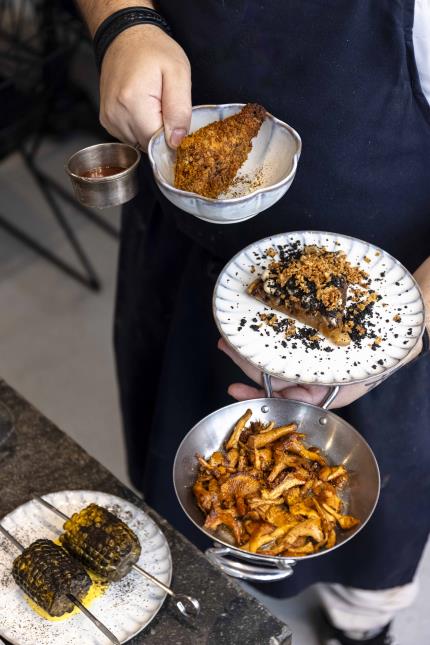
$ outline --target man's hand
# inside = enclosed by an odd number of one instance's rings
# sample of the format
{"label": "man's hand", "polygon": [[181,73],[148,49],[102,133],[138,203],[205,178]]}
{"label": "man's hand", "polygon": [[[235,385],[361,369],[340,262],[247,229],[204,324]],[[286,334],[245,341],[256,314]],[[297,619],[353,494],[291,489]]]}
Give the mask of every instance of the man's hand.
{"label": "man's hand", "polygon": [[182,48],[159,28],[151,25],[137,25],[122,32],[110,45],[103,60],[100,84],[100,121],[109,133],[120,140],[134,144],[138,143],[146,150],[148,142],[154,132],[164,125],[166,132],[166,140],[171,147],[177,147],[188,131],[191,117],[191,76],[189,62]]}
{"label": "man's hand", "polygon": [[[250,379],[254,381],[259,387],[255,387],[239,383],[231,384],[228,389],[229,394],[238,401],[263,397],[265,396],[262,379],[262,372],[250,364],[229,346],[224,340],[220,339],[217,346],[232,359]],[[328,393],[329,388],[324,386],[298,385],[278,379],[272,377],[272,386],[275,397],[298,400],[316,405],[320,405]],[[343,386],[330,408],[339,408],[350,404],[384,381],[386,377],[382,375],[380,379],[367,385],[357,384]],[[430,257],[418,268],[414,276],[423,293],[426,315],[426,323],[427,329],[430,334]],[[408,357],[408,362],[413,360],[421,351],[423,345],[421,340]]]}
{"label": "man's hand", "polygon": [[[258,398],[267,396],[262,386],[262,372],[245,360],[221,338],[218,343],[218,347],[232,359],[250,379],[261,387],[255,387],[240,383],[231,384],[228,389],[228,393],[235,399],[239,401]],[[320,405],[329,392],[329,388],[325,386],[307,385],[297,385],[272,377],[273,392],[275,397],[297,400],[316,405]],[[340,408],[348,405],[363,396],[372,389],[384,381],[386,377],[382,375],[380,379],[366,385],[362,384],[355,384],[342,386],[339,393],[329,408]],[[418,343],[410,357],[410,361],[420,352],[422,344]]]}
{"label": "man's hand", "polygon": [[[102,65],[100,85],[100,121],[110,134],[122,141],[140,145],[144,150],[154,132],[164,125],[168,144],[175,149],[188,131],[191,118],[191,77],[189,61],[182,48],[158,27],[144,24],[130,27],[116,37],[106,51]],[[92,36],[103,21],[116,11],[135,6],[135,0],[76,0]],[[139,6],[155,9],[152,0],[141,0]]]}
{"label": "man's hand", "polygon": [[[262,386],[262,372],[253,366],[244,359],[222,339],[219,339],[218,348],[228,355],[241,369],[244,373],[260,387],[255,387],[240,383],[231,384],[228,389],[228,393],[234,398],[239,401],[258,398],[267,396]],[[298,385],[281,380],[276,378],[272,378],[272,382],[273,392],[275,397],[297,400],[316,405],[320,405],[330,390],[327,386],[304,385]],[[330,408],[338,408],[346,406],[367,393],[371,389],[384,380],[382,376],[381,381],[377,381],[367,386],[358,384],[343,386]]]}

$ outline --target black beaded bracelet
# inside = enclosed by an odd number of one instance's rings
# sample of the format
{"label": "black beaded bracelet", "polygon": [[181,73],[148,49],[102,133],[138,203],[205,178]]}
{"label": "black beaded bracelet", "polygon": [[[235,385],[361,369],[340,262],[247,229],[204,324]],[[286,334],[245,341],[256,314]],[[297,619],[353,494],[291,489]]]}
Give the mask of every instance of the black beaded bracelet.
{"label": "black beaded bracelet", "polygon": [[125,30],[135,25],[144,24],[150,24],[158,27],[170,35],[171,31],[169,26],[165,19],[155,10],[144,7],[135,6],[122,9],[112,14],[101,23],[94,36],[93,42],[97,65],[100,72],[104,56],[108,47],[117,36]]}

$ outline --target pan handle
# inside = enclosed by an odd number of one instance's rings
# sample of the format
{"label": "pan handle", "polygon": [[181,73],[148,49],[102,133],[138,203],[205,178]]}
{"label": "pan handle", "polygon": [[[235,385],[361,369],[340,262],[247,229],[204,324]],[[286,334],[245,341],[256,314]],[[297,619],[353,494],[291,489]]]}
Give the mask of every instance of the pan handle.
{"label": "pan handle", "polygon": [[[236,559],[242,557],[229,548],[216,546],[205,551],[206,555],[210,562],[219,568],[227,575],[244,580],[259,582],[270,582],[282,580],[292,575],[293,571],[294,560],[287,560],[284,562],[280,562],[275,559],[264,558],[270,562],[269,566],[260,566],[227,557],[232,554]],[[258,556],[251,555],[247,557],[244,553],[244,559],[248,559],[255,562],[259,560]]]}
{"label": "pan handle", "polygon": [[[323,399],[319,407],[325,410],[327,410],[330,405],[336,398],[340,390],[340,386],[336,385],[337,386],[331,386],[327,394]],[[272,384],[271,375],[263,371],[263,383],[267,398],[273,398],[273,389]]]}
{"label": "pan handle", "polygon": [[273,398],[273,391],[272,384],[271,375],[265,372],[263,372],[263,383],[267,399],[268,398]]}
{"label": "pan handle", "polygon": [[326,396],[325,396],[320,404],[320,407],[325,410],[327,410],[333,401],[334,401],[338,394],[340,390],[340,386],[336,385],[337,386],[331,386]]}

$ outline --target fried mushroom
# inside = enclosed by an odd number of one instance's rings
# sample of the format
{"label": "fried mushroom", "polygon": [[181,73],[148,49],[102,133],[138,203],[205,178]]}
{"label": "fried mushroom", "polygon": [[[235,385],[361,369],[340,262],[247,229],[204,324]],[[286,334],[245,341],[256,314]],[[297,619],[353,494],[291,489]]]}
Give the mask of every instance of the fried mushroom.
{"label": "fried mushroom", "polygon": [[227,530],[235,544],[250,552],[289,557],[297,557],[309,555],[323,548],[331,548],[336,545],[338,526],[346,531],[360,524],[357,518],[342,513],[344,505],[339,492],[348,479],[348,472],[344,465],[329,465],[318,448],[306,447],[303,433],[297,432],[297,425],[293,423],[278,427],[272,422],[250,421],[252,414],[248,409],[236,423],[224,449],[216,451],[206,458],[198,454],[199,471],[192,489],[199,507],[205,515],[204,527],[213,531]]}

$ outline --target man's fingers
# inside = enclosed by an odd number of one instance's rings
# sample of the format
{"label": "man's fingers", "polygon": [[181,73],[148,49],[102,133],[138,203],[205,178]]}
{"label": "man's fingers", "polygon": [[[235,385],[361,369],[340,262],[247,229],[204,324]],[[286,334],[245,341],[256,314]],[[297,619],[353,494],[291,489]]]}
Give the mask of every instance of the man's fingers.
{"label": "man's fingers", "polygon": [[100,115],[100,122],[110,134],[119,140],[133,145],[139,144],[146,152],[149,140],[156,130],[161,128],[163,124],[162,118],[160,100],[150,97],[145,97],[137,107],[131,105],[129,109],[119,108],[116,116],[108,118],[104,115]]}
{"label": "man's fingers", "polygon": [[294,387],[289,387],[279,392],[280,396],[285,399],[295,400],[316,405],[320,404],[327,392],[327,387],[311,386],[310,388],[299,386],[292,386]]}
{"label": "man's fingers", "polygon": [[168,143],[175,147],[188,131],[191,117],[191,74],[189,61],[185,53],[177,43],[161,30],[152,25],[140,25],[117,36],[107,50],[103,62],[100,83],[100,119],[102,124],[111,134],[119,139],[134,144],[138,143],[146,150],[150,137],[165,124]]}
{"label": "man's fingers", "polygon": [[160,100],[156,97],[148,96],[143,100],[139,106],[135,106],[132,111],[133,117],[133,130],[135,134],[135,142],[139,143],[142,148],[146,151],[150,139],[154,133],[162,127],[163,123]]}
{"label": "man's fingers", "polygon": [[176,148],[187,134],[189,130],[191,119],[191,74],[189,68],[182,64],[180,65],[171,67],[163,72],[162,91],[162,111],[166,140],[169,146]]}
{"label": "man's fingers", "polygon": [[[317,405],[321,402],[327,392],[327,388],[323,387],[305,387],[292,385],[278,392],[274,392],[273,396],[276,398],[281,398],[299,401],[312,404]],[[258,398],[267,397],[263,389],[257,388],[240,383],[234,383],[229,386],[228,393],[234,398],[239,401],[249,400]]]}
{"label": "man's fingers", "polygon": [[100,120],[103,126],[115,137],[134,145],[138,143],[145,151],[152,134],[163,126],[161,107],[161,91],[162,75],[160,71],[155,69],[151,71],[150,75],[132,77],[115,93],[104,88],[103,94],[107,97],[102,103],[100,114]]}
{"label": "man's fingers", "polygon": [[[294,383],[290,383],[277,378],[272,378],[273,397],[295,400],[320,406],[327,395],[329,390],[328,386],[316,385],[298,385]],[[263,385],[262,376],[262,372],[240,356],[222,337],[218,342],[218,348],[231,358],[238,367],[252,380],[259,385]],[[337,408],[344,407],[367,393],[368,389],[361,384],[342,386],[340,391],[334,402],[330,406],[330,408]],[[240,401],[258,398],[266,396],[263,389],[246,385],[241,383],[231,384],[228,390],[229,394],[234,398]]]}
{"label": "man's fingers", "polygon": [[265,397],[265,392],[263,390],[239,383],[235,383],[230,385],[228,389],[228,394],[238,401],[242,401],[247,400]]}
{"label": "man's fingers", "polygon": [[[135,135],[131,126],[128,121],[128,117],[127,113],[123,112],[120,118],[116,118],[112,113],[110,119],[105,112],[101,110],[100,113],[100,123],[109,133],[112,136],[120,141],[134,145],[136,141]],[[120,126],[116,125],[120,122]]]}

